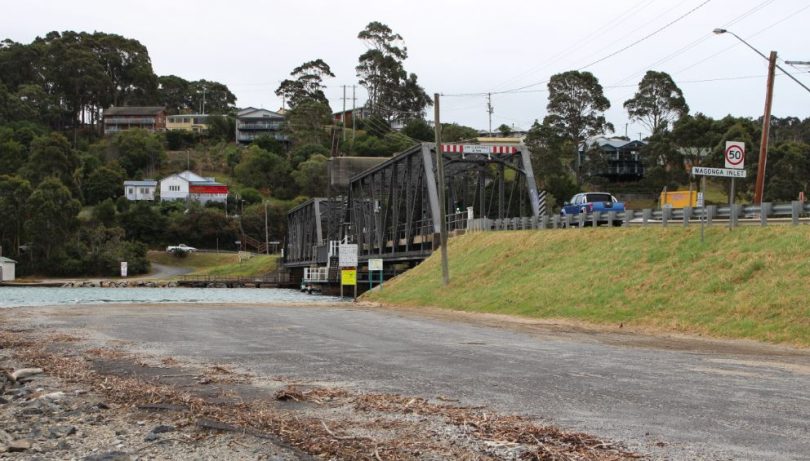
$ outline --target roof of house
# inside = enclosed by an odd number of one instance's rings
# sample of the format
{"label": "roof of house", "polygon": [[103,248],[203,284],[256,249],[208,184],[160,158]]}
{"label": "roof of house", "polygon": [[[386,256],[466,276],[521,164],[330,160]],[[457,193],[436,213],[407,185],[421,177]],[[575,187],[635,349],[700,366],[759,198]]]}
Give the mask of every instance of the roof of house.
{"label": "roof of house", "polygon": [[281,114],[266,109],[249,107],[241,110],[237,112],[237,118],[283,118],[285,117]]}
{"label": "roof of house", "polygon": [[18,262],[9,258],[3,257],[0,256],[0,263],[12,263],[16,264]]}
{"label": "roof of house", "polygon": [[146,180],[128,180],[124,181],[124,185],[127,186],[156,186],[158,181],[154,180],[148,179]]}
{"label": "roof of house", "polygon": [[[588,139],[584,144],[586,144],[588,148],[592,148],[593,146],[597,146],[603,149],[607,148],[609,150],[616,150],[641,147],[647,144],[639,140],[629,140],[621,138],[610,138],[603,136],[596,136]],[[582,148],[582,144],[580,144],[580,151]]]}
{"label": "roof of house", "polygon": [[187,170],[182,172],[173,174],[162,179],[164,181],[170,178],[176,177],[184,180],[192,184],[197,184],[222,185],[216,182],[215,178],[211,177],[203,177],[198,175],[190,170]]}
{"label": "roof of house", "polygon": [[103,115],[106,116],[133,115],[139,116],[140,115],[155,115],[165,111],[167,109],[163,106],[120,106],[116,107],[115,106],[104,109]]}

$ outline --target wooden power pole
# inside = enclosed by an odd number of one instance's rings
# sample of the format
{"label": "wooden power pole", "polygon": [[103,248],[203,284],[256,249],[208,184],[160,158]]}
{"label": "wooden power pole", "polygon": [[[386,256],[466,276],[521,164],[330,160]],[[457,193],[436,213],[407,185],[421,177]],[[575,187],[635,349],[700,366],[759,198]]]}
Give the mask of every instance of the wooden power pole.
{"label": "wooden power pole", "polygon": [[776,51],[770,51],[765,105],[763,119],[763,124],[757,174],[754,197],[754,204],[759,206],[762,202],[764,193],[764,179],[765,175],[769,137],[769,132],[773,92],[776,62],[777,56]]}
{"label": "wooden power pole", "polygon": [[438,195],[440,222],[440,247],[442,262],[442,270],[443,286],[449,285],[449,271],[447,245],[448,239],[446,225],[446,209],[445,198],[446,192],[443,157],[441,142],[440,103],[440,94],[434,93],[434,113],[435,135],[435,149],[437,166],[438,186]]}

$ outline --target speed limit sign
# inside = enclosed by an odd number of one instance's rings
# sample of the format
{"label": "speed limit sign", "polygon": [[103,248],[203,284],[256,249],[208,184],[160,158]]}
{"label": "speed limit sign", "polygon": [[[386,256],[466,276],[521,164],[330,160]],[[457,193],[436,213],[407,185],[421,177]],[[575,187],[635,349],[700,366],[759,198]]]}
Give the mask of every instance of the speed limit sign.
{"label": "speed limit sign", "polygon": [[735,169],[744,169],[745,151],[745,143],[741,141],[726,141],[726,148],[724,153],[725,161],[725,167]]}

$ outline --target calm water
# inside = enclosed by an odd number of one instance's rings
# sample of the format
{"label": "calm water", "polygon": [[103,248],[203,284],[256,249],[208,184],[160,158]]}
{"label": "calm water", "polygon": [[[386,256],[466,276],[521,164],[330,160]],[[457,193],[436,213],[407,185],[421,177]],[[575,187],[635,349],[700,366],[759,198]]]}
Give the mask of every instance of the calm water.
{"label": "calm water", "polygon": [[237,288],[233,289],[201,288],[60,288],[38,287],[0,287],[0,308],[53,305],[102,304],[115,303],[262,303],[335,302],[338,298],[310,295],[295,290],[283,289],[263,289]]}

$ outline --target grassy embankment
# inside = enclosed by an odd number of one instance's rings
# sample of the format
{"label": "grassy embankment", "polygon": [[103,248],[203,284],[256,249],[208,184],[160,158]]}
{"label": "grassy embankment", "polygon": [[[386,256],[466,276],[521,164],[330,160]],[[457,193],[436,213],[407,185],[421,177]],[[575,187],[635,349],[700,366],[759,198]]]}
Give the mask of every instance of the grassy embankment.
{"label": "grassy embankment", "polygon": [[183,257],[177,257],[161,251],[149,251],[148,258],[151,262],[164,265],[194,269],[189,275],[234,276],[258,276],[276,270],[278,266],[278,255],[257,255],[240,263],[238,255],[230,253],[193,253]]}
{"label": "grassy embankment", "polygon": [[738,228],[733,231],[718,227],[707,229],[705,245],[700,243],[698,228],[663,228],[596,229],[476,233],[454,238],[448,244],[451,282],[448,288],[441,287],[440,257],[438,252],[422,264],[387,284],[382,292],[367,293],[366,299],[410,306],[434,306],[460,310],[495,313],[554,319],[568,319],[602,325],[618,325],[652,331],[688,333],[730,338],[742,338],[808,347],[810,342],[810,229],[803,227]]}

